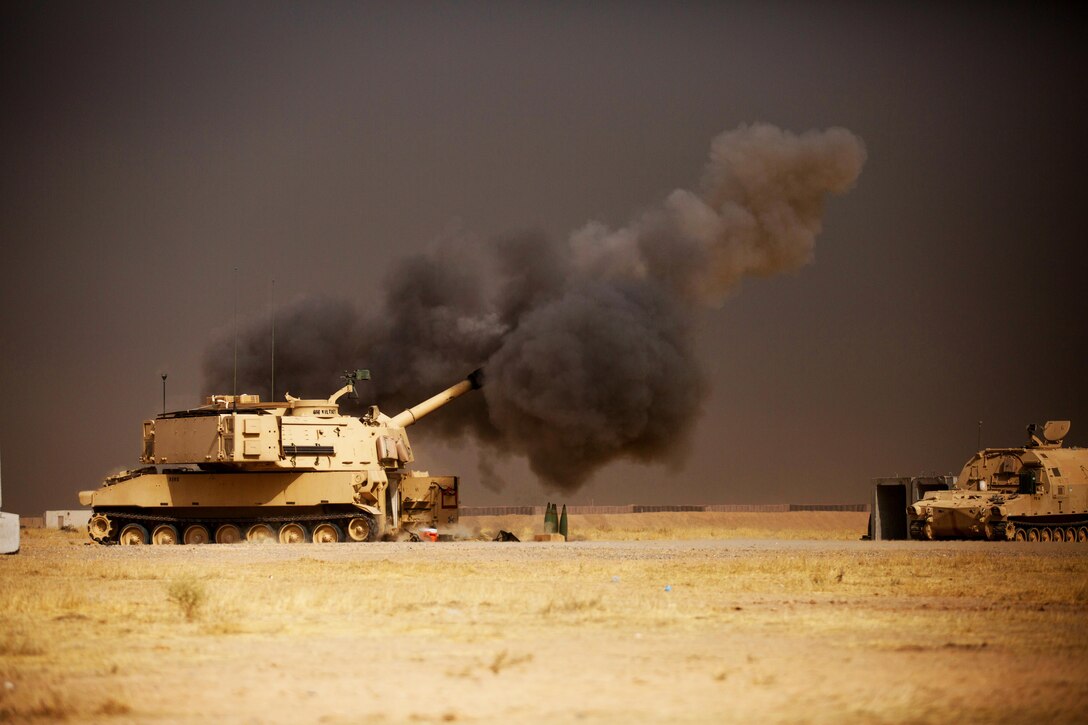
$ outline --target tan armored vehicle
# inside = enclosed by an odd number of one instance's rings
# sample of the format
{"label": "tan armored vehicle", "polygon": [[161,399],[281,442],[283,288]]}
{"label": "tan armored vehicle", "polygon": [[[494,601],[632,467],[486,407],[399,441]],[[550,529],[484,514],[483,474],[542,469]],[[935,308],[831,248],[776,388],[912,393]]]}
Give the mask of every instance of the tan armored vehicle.
{"label": "tan armored vehicle", "polygon": [[910,537],[925,539],[968,539],[1088,542],[1088,448],[1064,448],[1061,443],[1071,427],[1069,421],[1049,421],[1044,426],[1028,425],[1029,442],[1022,448],[997,448],[980,450],[966,464],[957,480],[957,489],[931,492],[907,508]]}
{"label": "tan armored vehicle", "polygon": [[284,403],[262,403],[256,395],[213,395],[203,407],[160,415],[143,423],[143,468],[109,477],[98,490],[79,492],[80,503],[93,508],[88,527],[92,540],[104,544],[188,544],[278,541],[283,543],[365,541],[401,534],[410,535],[421,527],[446,527],[457,522],[458,504],[457,478],[407,470],[414,457],[405,428],[481,383],[480,371],[418,405],[389,418],[373,405],[361,418],[341,414],[337,401],[370,375],[362,369],[344,376],[348,383],[326,400],[303,400],[287,395]]}

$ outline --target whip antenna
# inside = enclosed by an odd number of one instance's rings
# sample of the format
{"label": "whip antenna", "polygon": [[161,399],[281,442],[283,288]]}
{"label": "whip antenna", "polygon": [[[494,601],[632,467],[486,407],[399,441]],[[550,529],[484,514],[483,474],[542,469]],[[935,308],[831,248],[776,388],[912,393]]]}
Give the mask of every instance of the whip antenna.
{"label": "whip antenna", "polygon": [[271,318],[271,400],[276,401],[275,386],[275,332],[276,326],[275,303],[275,282],[272,278],[271,283],[270,316]]}
{"label": "whip antenna", "polygon": [[235,266],[234,271],[234,317],[233,324],[234,328],[233,357],[233,387],[232,394],[235,398],[235,405],[237,394],[237,354],[238,332],[237,320],[238,306],[237,269]]}

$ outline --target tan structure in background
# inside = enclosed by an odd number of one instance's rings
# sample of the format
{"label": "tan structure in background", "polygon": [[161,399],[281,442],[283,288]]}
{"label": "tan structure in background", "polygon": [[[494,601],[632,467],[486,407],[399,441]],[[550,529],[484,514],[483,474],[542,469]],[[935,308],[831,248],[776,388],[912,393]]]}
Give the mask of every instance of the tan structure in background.
{"label": "tan structure in background", "polygon": [[928,539],[969,538],[995,540],[1088,542],[1088,448],[1062,448],[1062,443],[1070,428],[1070,421],[1049,421],[1043,426],[1028,426],[1029,441],[1024,447],[984,449],[975,454],[966,464],[957,479],[955,490],[931,490],[907,508],[910,537]]}
{"label": "tan structure in background", "polygon": [[94,509],[88,525],[91,538],[100,543],[143,544],[233,543],[241,540],[330,543],[343,540],[368,541],[399,534],[408,535],[421,527],[444,527],[456,523],[458,514],[458,479],[453,476],[434,476],[405,468],[415,459],[405,428],[468,391],[479,387],[483,376],[479,371],[422,403],[390,418],[372,405],[361,418],[339,414],[338,399],[354,391],[357,381],[369,379],[369,372],[359,370],[346,375],[347,384],[326,400],[303,400],[287,395],[285,403],[262,403],[257,396],[214,395],[200,408],[160,415],[143,423],[143,468],[109,477],[98,491],[80,491],[79,502]]}
{"label": "tan structure in background", "polygon": [[74,528],[85,528],[89,522],[92,512],[87,509],[79,509],[75,510],[49,510],[44,512],[44,527],[53,529]]}

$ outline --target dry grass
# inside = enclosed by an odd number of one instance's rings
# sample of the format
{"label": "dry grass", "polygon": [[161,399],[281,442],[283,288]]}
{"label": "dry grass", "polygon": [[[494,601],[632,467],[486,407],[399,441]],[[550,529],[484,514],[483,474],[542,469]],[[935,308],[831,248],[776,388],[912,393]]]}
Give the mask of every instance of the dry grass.
{"label": "dry grass", "polygon": [[204,584],[191,575],[185,575],[170,583],[166,591],[168,599],[179,608],[187,621],[192,621],[198,618],[201,612],[201,608],[207,598],[207,593]]}
{"label": "dry grass", "polygon": [[[1078,548],[1020,546],[886,548],[873,545],[723,547],[538,546],[518,544],[307,546],[281,558],[276,547],[176,547],[169,551],[84,547],[78,535],[50,532],[25,538],[23,555],[0,559],[0,681],[14,682],[14,691],[0,691],[0,721],[122,718],[154,720],[164,714],[158,702],[123,694],[152,684],[160,697],[188,703],[187,687],[207,688],[212,701],[241,710],[207,714],[281,720],[261,694],[268,676],[291,673],[280,687],[303,681],[308,692],[322,692],[323,659],[381,678],[369,658],[382,657],[391,680],[375,680],[376,693],[419,675],[464,707],[441,711],[461,719],[527,715],[469,698],[454,682],[470,683],[470,689],[508,680],[535,693],[534,679],[553,677],[551,664],[563,642],[588,641],[587,668],[607,672],[614,655],[627,660],[634,675],[621,685],[587,679],[586,687],[605,687],[600,713],[590,708],[583,719],[685,719],[730,696],[743,698],[755,717],[778,696],[863,721],[911,718],[917,693],[905,690],[855,712],[834,697],[840,684],[818,680],[831,644],[835,666],[871,677],[866,652],[917,669],[919,680],[932,687],[934,660],[957,672],[981,656],[994,667],[1039,660],[1073,678],[1056,686],[1071,703],[1084,702],[1088,642],[1082,624],[1088,609],[1088,557]],[[685,692],[695,705],[680,699],[659,711],[625,711],[629,688]],[[379,696],[366,711],[380,719],[428,718],[407,705],[396,710]],[[1042,689],[1004,719],[1041,711],[1049,697]],[[806,704],[802,675],[828,691],[826,702]],[[989,692],[981,686],[962,706],[990,713]],[[653,640],[666,666],[640,655],[639,642]],[[699,678],[694,692],[672,679],[676,672]],[[316,711],[287,709],[281,715],[312,719]],[[353,721],[352,714],[329,710],[330,721]],[[97,687],[68,687],[71,682],[99,682]],[[910,678],[897,669],[888,682]],[[717,656],[722,643],[729,643],[729,656]]]}
{"label": "dry grass", "polygon": [[0,657],[17,657],[43,654],[44,651],[35,638],[24,630],[13,628],[0,633]]}
{"label": "dry grass", "polygon": [[68,697],[61,691],[51,688],[46,688],[42,691],[33,693],[25,698],[10,693],[0,692],[0,722],[22,722],[38,720],[48,722],[66,721],[76,716],[80,710],[72,705]]}
{"label": "dry grass", "polygon": [[[96,704],[91,701],[79,702],[59,685],[44,684],[39,687],[16,687],[5,674],[0,689],[0,722],[62,722],[66,721],[89,722],[99,722],[105,719],[128,715],[134,711],[130,703],[113,696],[107,696]],[[15,679],[26,680],[14,674]]]}
{"label": "dry grass", "polygon": [[653,611],[666,586],[684,594],[683,612],[697,618],[722,603],[758,595],[782,597],[829,596],[887,596],[901,599],[952,598],[989,602],[994,606],[1017,604],[1080,606],[1088,603],[1088,562],[1083,557],[1052,558],[1029,554],[960,553],[955,556],[919,556],[918,552],[842,552],[758,550],[710,559],[697,557],[631,558],[606,555],[511,565],[507,559],[409,560],[387,557],[342,561],[317,558],[318,548],[286,561],[259,561],[243,567],[212,560],[197,564],[112,557],[108,560],[73,558],[42,567],[40,559],[13,557],[0,572],[0,616],[19,625],[0,631],[0,654],[12,655],[41,649],[33,643],[42,629],[90,620],[107,623],[176,626],[179,611],[185,621],[207,627],[221,620],[241,622],[249,632],[270,620],[288,620],[292,627],[322,627],[318,615],[353,615],[364,606],[369,617],[388,617],[393,628],[416,628],[402,613],[450,607],[478,611],[494,606],[505,620],[538,615],[624,614],[625,621]]}

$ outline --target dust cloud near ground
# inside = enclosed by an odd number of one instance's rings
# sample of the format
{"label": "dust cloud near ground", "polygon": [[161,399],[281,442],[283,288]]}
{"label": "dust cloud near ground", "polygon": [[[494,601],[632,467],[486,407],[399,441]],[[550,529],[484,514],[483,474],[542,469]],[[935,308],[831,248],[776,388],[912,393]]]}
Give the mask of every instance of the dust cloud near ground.
{"label": "dust cloud near ground", "polygon": [[[596,540],[557,544],[483,542],[129,547],[88,546],[80,533],[25,531],[22,554],[0,558],[0,721],[191,722],[689,722],[1081,722],[1088,703],[1088,547],[1071,544],[960,542],[861,542],[854,528],[827,529],[825,540],[771,538],[775,522],[765,522],[763,538],[698,540],[652,537],[639,541]],[[802,515],[786,522],[797,530],[821,530]]]}

